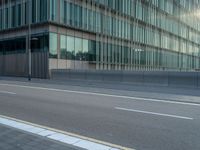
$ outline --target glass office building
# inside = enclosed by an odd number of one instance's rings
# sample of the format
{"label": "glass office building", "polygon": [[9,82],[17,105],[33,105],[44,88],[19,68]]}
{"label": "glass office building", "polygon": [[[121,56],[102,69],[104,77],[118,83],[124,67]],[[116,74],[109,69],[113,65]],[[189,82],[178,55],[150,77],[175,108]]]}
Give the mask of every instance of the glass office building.
{"label": "glass office building", "polygon": [[[8,55],[11,53],[25,53],[26,49],[27,25],[29,21],[29,16],[31,16],[32,32],[32,37],[38,40],[33,40],[31,46],[33,51],[48,51],[49,55],[49,69],[87,69],[110,70],[160,70],[189,71],[195,71],[200,69],[200,0],[33,0],[29,3],[25,0],[0,0],[0,55]],[[31,3],[31,11],[28,10]]]}

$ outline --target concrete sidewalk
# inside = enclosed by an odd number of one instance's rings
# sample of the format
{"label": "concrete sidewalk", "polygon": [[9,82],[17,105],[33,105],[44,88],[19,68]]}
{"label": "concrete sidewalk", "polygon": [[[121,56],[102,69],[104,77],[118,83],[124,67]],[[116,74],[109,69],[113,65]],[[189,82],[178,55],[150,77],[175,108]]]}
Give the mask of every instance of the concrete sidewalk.
{"label": "concrete sidewalk", "polygon": [[50,140],[44,137],[41,137],[27,133],[24,132],[17,129],[16,129],[2,125],[0,125],[0,150],[82,150],[82,149],[74,147],[70,145],[65,144],[56,142],[52,140]]}

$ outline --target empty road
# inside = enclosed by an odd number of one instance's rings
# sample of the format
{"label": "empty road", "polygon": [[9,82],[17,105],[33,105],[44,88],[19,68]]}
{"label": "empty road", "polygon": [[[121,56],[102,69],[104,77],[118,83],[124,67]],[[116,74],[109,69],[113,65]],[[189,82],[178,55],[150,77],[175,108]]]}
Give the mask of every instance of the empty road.
{"label": "empty road", "polygon": [[[18,82],[12,81],[0,80],[0,115],[8,116],[30,122],[81,135],[134,149],[139,150],[200,150],[200,104],[197,102],[190,102],[190,100],[195,100],[200,102],[200,98],[198,95],[194,96],[190,95],[178,95],[166,93],[154,93],[153,96],[146,96],[153,94],[149,92],[142,91],[134,95],[134,91],[126,91],[118,89],[116,90],[75,86],[71,85],[66,85],[39,83]],[[180,100],[184,98],[184,102]]]}

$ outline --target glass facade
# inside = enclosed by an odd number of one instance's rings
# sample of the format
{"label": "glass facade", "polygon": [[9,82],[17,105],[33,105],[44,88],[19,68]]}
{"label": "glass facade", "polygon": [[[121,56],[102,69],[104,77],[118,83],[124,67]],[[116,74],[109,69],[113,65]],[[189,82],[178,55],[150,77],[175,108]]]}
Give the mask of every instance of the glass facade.
{"label": "glass facade", "polygon": [[[56,13],[61,17],[56,19],[61,24],[95,34],[96,38],[90,45],[92,50],[88,56],[89,60],[96,63],[98,69],[113,69],[118,70],[123,69],[130,70],[134,69],[157,70],[195,70],[200,68],[200,16],[199,7],[200,1],[196,0],[181,0],[183,1],[175,0],[125,0],[93,0],[89,2],[83,1],[82,2],[66,0],[60,0],[60,8]],[[77,58],[76,47],[72,47],[74,52],[73,60],[83,60],[78,57]],[[75,38],[73,42],[76,46],[81,45]],[[61,52],[61,58],[70,59],[63,56]]]}
{"label": "glass facade", "polygon": [[[0,30],[4,30],[12,28],[20,27],[28,24],[28,18],[29,10],[28,1],[30,0],[1,0],[0,5]],[[43,22],[48,20],[48,0],[32,0],[32,4],[31,2],[32,7],[31,11],[32,19],[32,23],[36,23]]]}
{"label": "glass facade", "polygon": [[0,55],[5,54],[21,53],[25,53],[26,49],[26,39],[25,37],[21,37],[17,39],[9,39],[1,41],[0,42]]}
{"label": "glass facade", "polygon": [[60,36],[60,58],[63,59],[71,60],[84,61],[96,62],[96,48],[95,46],[96,42],[92,40],[89,40],[81,38],[71,36],[61,35]]}
{"label": "glass facade", "polygon": [[[22,53],[26,53],[26,37],[24,36],[22,37],[12,38],[0,40],[0,55],[15,54]],[[42,34],[32,35],[31,40],[31,51],[34,52],[47,52],[49,48],[49,37],[48,33],[44,33]]]}
{"label": "glass facade", "polygon": [[[65,60],[81,61],[96,65],[96,69],[115,70],[164,70],[195,70],[200,69],[200,0],[32,0],[32,23],[38,23],[45,22],[54,23],[57,27],[62,27],[83,33],[87,33],[89,37],[71,35],[67,33],[49,33],[49,46],[50,58]],[[27,24],[27,19],[28,9],[26,0],[3,0],[0,4],[0,30],[19,27]]]}

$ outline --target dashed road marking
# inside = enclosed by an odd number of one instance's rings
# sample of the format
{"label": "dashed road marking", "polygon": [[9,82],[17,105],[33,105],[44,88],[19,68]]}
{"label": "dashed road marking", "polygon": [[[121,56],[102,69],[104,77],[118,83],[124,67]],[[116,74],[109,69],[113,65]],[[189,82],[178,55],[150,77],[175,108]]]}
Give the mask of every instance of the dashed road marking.
{"label": "dashed road marking", "polygon": [[16,95],[16,93],[7,91],[1,91],[0,89],[0,95],[1,93],[4,94]]}
{"label": "dashed road marking", "polygon": [[126,111],[139,113],[148,114],[160,116],[169,117],[180,119],[191,120],[195,119],[193,118],[182,116],[168,114],[159,113],[146,111],[140,110],[130,109],[118,107],[115,107],[115,109],[120,110]]}

